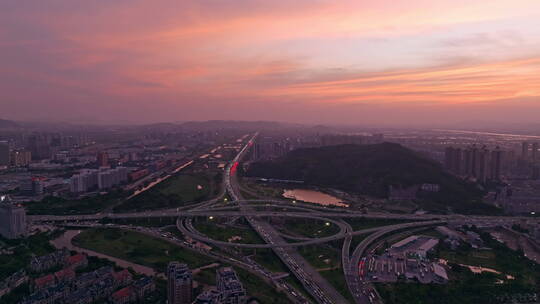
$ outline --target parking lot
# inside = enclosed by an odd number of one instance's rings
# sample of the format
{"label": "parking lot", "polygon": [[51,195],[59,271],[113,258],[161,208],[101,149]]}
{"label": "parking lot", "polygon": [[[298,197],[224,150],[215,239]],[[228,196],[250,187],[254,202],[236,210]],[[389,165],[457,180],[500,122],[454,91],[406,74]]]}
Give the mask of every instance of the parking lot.
{"label": "parking lot", "polygon": [[363,258],[359,265],[359,275],[366,280],[376,282],[395,282],[399,279],[406,280],[416,280],[422,283],[446,283],[449,279],[443,266],[426,258],[427,253],[434,248],[436,242],[431,238],[420,236],[412,236],[394,244],[381,255],[371,254]]}

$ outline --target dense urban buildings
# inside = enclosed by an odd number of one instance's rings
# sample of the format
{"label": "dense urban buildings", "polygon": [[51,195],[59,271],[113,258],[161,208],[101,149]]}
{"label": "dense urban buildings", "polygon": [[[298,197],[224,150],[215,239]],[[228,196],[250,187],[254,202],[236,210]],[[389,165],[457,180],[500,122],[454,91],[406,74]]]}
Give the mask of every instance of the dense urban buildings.
{"label": "dense urban buildings", "polygon": [[[162,260],[178,256],[165,270],[167,283],[155,286],[152,279],[124,271],[110,271],[92,257],[66,250],[22,255],[30,257],[22,271],[8,269],[6,278],[0,278],[0,296],[11,297],[20,282],[26,282],[30,289],[20,294],[17,303],[40,304],[54,301],[79,302],[134,303],[148,301],[152,303],[271,303],[274,297],[285,303],[306,303],[306,294],[322,303],[346,303],[345,294],[326,279],[326,270],[346,281],[349,294],[360,303],[381,302],[385,296],[385,286],[415,286],[427,284],[457,288],[455,263],[469,265],[453,259],[472,249],[477,255],[496,249],[486,235],[521,249],[532,262],[537,256],[533,245],[540,236],[534,216],[540,185],[529,169],[538,165],[532,156],[533,140],[528,139],[528,160],[521,157],[522,139],[438,133],[419,133],[415,131],[370,130],[365,132],[288,130],[284,131],[187,131],[168,126],[165,131],[123,131],[112,140],[108,132],[94,136],[82,147],[70,136],[41,133],[51,147],[51,157],[14,165],[12,156],[8,167],[0,171],[2,192],[11,196],[10,215],[29,213],[24,234],[14,233],[9,221],[2,221],[3,237],[17,237],[9,242],[49,242],[53,237],[55,246],[72,243],[107,255],[118,249],[127,263]],[[340,240],[348,238],[346,221],[354,231],[364,230],[366,221],[374,232],[365,238],[370,243],[364,249],[360,243],[342,242],[343,249],[328,244],[328,240]],[[291,173],[294,180],[250,174],[262,164],[276,168],[268,172]],[[6,137],[11,152],[24,151],[27,138]],[[9,256],[27,246],[5,246],[0,241],[0,255]],[[295,242],[315,242],[315,246],[296,246],[280,238],[281,234],[296,238]],[[288,246],[239,251],[236,246],[271,246],[281,242]],[[284,266],[279,272],[270,271],[264,266],[279,261]],[[152,273],[163,271],[161,263],[146,262]],[[494,266],[500,280],[509,270]],[[291,284],[288,279],[292,275],[303,284]],[[349,259],[342,259],[338,252],[350,252]],[[438,256],[441,252],[450,260],[447,264]],[[458,275],[468,277],[468,271],[461,269]],[[525,298],[534,300],[534,293],[526,293]],[[147,268],[133,270],[147,274]]]}
{"label": "dense urban buildings", "polygon": [[445,166],[447,170],[457,175],[461,176],[474,178],[481,182],[485,182],[489,180],[497,181],[501,179],[503,160],[503,151],[498,147],[490,151],[486,146],[479,147],[473,144],[474,145],[461,149],[463,148],[447,147],[445,150]]}

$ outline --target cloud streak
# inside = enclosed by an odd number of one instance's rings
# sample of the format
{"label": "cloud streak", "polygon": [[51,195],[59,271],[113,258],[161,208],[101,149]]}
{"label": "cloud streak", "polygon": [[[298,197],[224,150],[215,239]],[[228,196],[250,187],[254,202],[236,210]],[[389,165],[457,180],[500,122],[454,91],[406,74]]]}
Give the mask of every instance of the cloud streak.
{"label": "cloud streak", "polygon": [[[397,120],[418,119],[428,108],[432,116],[457,121],[469,107],[488,108],[493,117],[506,117],[497,114],[502,104],[512,104],[526,114],[533,108],[540,111],[540,3],[535,0],[512,1],[502,0],[491,1],[489,6],[479,0],[405,1],[401,0],[369,2],[349,1],[237,1],[208,0],[194,1],[162,1],[155,3],[141,0],[40,2],[21,0],[0,2],[0,104],[6,118],[68,120],[75,115],[98,117],[102,120],[142,121],[229,118],[278,119],[318,122],[314,115],[327,122],[383,119],[391,111]],[[39,107],[51,109],[44,113]]]}

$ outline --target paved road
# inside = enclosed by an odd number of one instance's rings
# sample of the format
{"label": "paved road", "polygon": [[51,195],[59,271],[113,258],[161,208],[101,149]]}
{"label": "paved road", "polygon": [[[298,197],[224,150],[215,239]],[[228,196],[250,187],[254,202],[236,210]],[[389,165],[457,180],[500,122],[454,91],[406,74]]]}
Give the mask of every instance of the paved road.
{"label": "paved road", "polygon": [[[239,208],[239,206],[232,206],[215,209],[210,208],[206,209],[184,210],[176,209],[145,211],[141,212],[125,213],[115,213],[103,214],[62,216],[48,215],[31,215],[27,218],[34,222],[73,221],[98,220],[106,218],[117,219],[140,218],[163,217],[187,217],[210,216],[238,217],[241,216],[256,216],[263,212],[267,216],[282,216],[283,212],[256,211],[251,208],[245,209],[240,211],[231,209]],[[287,212],[284,214],[291,214],[317,216],[329,218],[359,218],[382,219],[396,219],[416,221],[437,220],[441,220],[468,223],[500,225],[510,224],[524,220],[530,221],[535,219],[528,217],[496,216],[474,216],[452,215],[411,215],[380,213],[373,212],[369,213],[351,212],[335,212],[313,210],[302,212]],[[255,205],[240,203],[245,207],[262,206],[259,204]],[[283,206],[275,203],[269,206],[281,207]],[[300,207],[289,206],[291,209]],[[215,199],[210,201],[215,203]],[[536,220],[540,223],[540,219]],[[242,200],[241,202],[247,202]]]}
{"label": "paved road", "polygon": [[[312,238],[292,243],[287,242],[280,237],[281,241],[274,241],[273,243],[259,244],[234,243],[216,240],[212,239],[205,235],[197,232],[193,227],[185,227],[185,223],[182,223],[178,228],[181,232],[189,236],[194,239],[204,242],[210,243],[215,245],[224,246],[248,248],[264,248],[287,247],[294,247],[310,245],[324,243],[343,238],[345,235],[345,225],[340,222],[331,219],[313,216],[282,215],[282,217],[296,217],[316,219],[321,221],[330,222],[334,224],[340,228],[339,232],[331,236],[319,238]],[[264,216],[265,214],[256,213],[250,218],[255,218],[255,216]],[[368,233],[374,231],[370,229],[365,229],[367,230],[357,233]],[[276,231],[277,236],[282,234]]]}
{"label": "paved road", "polygon": [[252,144],[256,134],[247,144],[227,168],[225,172],[227,178],[226,183],[227,190],[231,196],[235,201],[239,201],[241,215],[245,217],[251,226],[261,237],[267,244],[271,245],[274,252],[297,278],[308,292],[320,303],[326,304],[337,303],[347,303],[347,300],[338,292],[299,254],[292,247],[274,246],[277,244],[283,245],[288,243],[283,239],[278,231],[267,222],[261,220],[257,217],[259,213],[254,211],[253,207],[243,203],[241,194],[238,183],[236,179],[236,167],[241,159]]}

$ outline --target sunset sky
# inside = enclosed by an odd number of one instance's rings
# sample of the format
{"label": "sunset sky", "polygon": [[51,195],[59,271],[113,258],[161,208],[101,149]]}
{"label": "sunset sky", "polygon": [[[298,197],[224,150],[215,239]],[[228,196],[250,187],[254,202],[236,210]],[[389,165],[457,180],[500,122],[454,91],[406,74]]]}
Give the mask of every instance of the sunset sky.
{"label": "sunset sky", "polygon": [[470,121],[540,122],[540,0],[379,0],[375,1],[261,0],[207,0],[189,1],[167,0],[92,0],[6,0],[0,2],[0,119],[109,123],[155,122],[216,119],[295,121],[305,123],[378,123],[382,124],[455,123]]}

